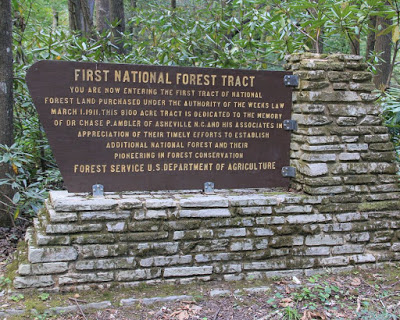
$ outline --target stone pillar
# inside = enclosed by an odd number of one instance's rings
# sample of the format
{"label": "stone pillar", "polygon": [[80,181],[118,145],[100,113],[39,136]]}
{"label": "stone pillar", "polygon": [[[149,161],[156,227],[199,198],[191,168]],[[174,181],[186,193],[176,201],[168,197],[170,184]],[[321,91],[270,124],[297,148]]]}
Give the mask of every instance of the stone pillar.
{"label": "stone pillar", "polygon": [[[292,118],[298,121],[298,130],[292,135],[291,148],[291,163],[297,170],[297,177],[293,180],[292,187],[311,195],[330,195],[330,203],[365,203],[378,200],[382,201],[398,199],[399,194],[397,169],[393,144],[391,143],[387,128],[383,126],[379,107],[375,102],[376,96],[371,93],[374,88],[371,73],[367,71],[367,65],[360,56],[338,54],[329,56],[317,54],[300,54],[287,57],[287,69],[299,76],[300,83],[293,93],[293,111]],[[377,204],[383,208],[390,209],[384,203]]]}

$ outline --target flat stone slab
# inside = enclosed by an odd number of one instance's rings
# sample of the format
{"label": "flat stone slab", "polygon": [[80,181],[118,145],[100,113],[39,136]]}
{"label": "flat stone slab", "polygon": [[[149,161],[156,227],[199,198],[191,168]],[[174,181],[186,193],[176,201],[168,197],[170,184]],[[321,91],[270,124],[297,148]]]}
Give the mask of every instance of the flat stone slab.
{"label": "flat stone slab", "polygon": [[[64,314],[71,313],[76,313],[80,311],[77,305],[71,305],[73,306],[59,307],[52,308],[46,311],[48,313],[52,315]],[[84,312],[84,310],[93,309],[98,309],[96,310],[104,309],[112,307],[112,305],[110,301],[104,301],[100,302],[97,302],[85,304],[79,304],[79,306]],[[71,303],[73,303],[72,300]]]}
{"label": "flat stone slab", "polygon": [[231,291],[230,290],[218,289],[215,289],[211,290],[209,294],[211,298],[212,297],[227,296],[231,294]]}
{"label": "flat stone slab", "polygon": [[193,300],[193,296],[187,295],[179,295],[175,296],[158,297],[146,298],[140,298],[142,299],[135,298],[121,299],[119,303],[123,306],[130,306],[139,303],[147,305],[162,302],[178,301],[187,300]]}

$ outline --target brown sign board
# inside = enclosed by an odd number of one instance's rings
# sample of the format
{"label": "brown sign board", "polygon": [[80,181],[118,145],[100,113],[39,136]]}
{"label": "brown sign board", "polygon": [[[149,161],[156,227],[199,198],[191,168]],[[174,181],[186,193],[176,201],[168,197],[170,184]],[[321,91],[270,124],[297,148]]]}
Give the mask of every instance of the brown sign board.
{"label": "brown sign board", "polygon": [[71,192],[90,192],[94,184],[102,184],[105,191],[163,190],[202,189],[205,182],[215,182],[215,188],[240,188],[285,187],[289,186],[289,179],[282,176],[281,168],[289,165],[290,132],[283,129],[283,121],[291,117],[292,89],[284,85],[284,77],[288,72],[157,66],[51,61],[39,61],[28,70],[27,81],[30,92],[67,188]]}

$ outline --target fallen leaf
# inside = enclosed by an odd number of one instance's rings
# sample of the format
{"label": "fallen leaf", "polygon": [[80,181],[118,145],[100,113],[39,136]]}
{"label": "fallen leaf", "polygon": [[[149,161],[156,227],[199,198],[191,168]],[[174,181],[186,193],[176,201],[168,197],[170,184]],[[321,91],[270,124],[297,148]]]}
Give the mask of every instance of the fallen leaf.
{"label": "fallen leaf", "polygon": [[292,305],[293,301],[291,298],[284,298],[279,302],[279,306],[280,306],[284,308],[288,306]]}
{"label": "fallen leaf", "polygon": [[12,168],[15,174],[18,174],[18,167],[14,164],[12,164]]}
{"label": "fallen leaf", "polygon": [[185,310],[183,310],[183,311],[179,313],[177,318],[179,319],[177,320],[185,320],[189,319],[189,313]]}
{"label": "fallen leaf", "polygon": [[324,314],[317,311],[315,311],[305,310],[301,319],[299,320],[317,320],[315,319],[325,320],[327,319],[325,315]]}
{"label": "fallen leaf", "polygon": [[202,307],[195,305],[190,308],[192,309],[190,309],[193,314],[194,315],[195,315],[201,311],[202,309]]}
{"label": "fallen leaf", "polygon": [[356,277],[357,278],[353,278],[352,282],[351,280],[351,285],[354,286],[359,286],[361,285],[361,281],[360,278]]}

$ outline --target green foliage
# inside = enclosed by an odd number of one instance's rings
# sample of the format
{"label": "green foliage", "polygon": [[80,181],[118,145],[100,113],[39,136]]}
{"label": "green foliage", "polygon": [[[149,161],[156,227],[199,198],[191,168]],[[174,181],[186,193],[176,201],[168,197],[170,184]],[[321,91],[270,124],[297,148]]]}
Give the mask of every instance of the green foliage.
{"label": "green foliage", "polygon": [[0,276],[0,289],[2,289],[6,287],[12,283],[12,282],[8,277]]}
{"label": "green foliage", "polygon": [[384,120],[387,127],[392,135],[392,141],[394,144],[396,151],[398,160],[400,161],[400,87],[391,87],[386,91],[382,94],[379,101],[382,107],[382,116]]}
{"label": "green foliage", "polygon": [[387,311],[381,312],[375,312],[364,310],[358,314],[358,315],[357,319],[368,320],[398,320],[398,316],[397,316],[394,314],[386,312]]}
{"label": "green foliage", "polygon": [[17,294],[10,296],[10,300],[15,301],[13,302],[18,302],[24,299],[25,298],[24,295],[19,293],[20,294]]}
{"label": "green foliage", "polygon": [[33,312],[33,316],[34,316],[33,320],[46,320],[54,317],[50,315],[52,314],[50,314],[46,312],[42,314],[36,311],[37,312]]}
{"label": "green foliage", "polygon": [[42,293],[38,296],[40,300],[45,301],[49,299],[50,295],[49,293],[44,293],[46,292]]}
{"label": "green foliage", "polygon": [[291,307],[292,306],[288,306],[283,309],[284,316],[283,314],[283,319],[288,320],[300,320],[301,316],[296,309]]}

